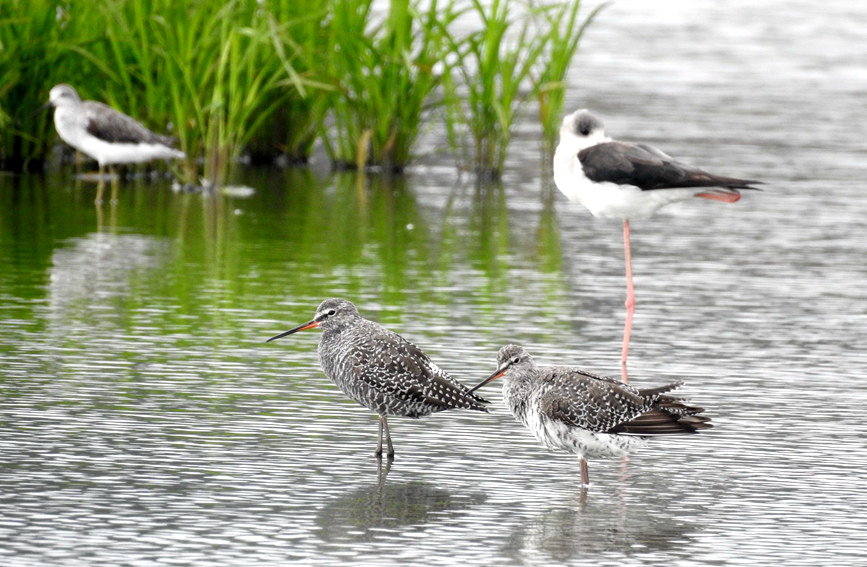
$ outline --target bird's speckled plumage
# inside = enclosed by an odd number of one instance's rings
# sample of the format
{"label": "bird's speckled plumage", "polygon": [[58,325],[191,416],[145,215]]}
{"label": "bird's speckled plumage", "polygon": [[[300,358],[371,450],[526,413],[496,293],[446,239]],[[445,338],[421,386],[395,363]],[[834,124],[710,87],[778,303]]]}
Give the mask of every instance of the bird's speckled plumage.
{"label": "bird's speckled plumage", "polygon": [[440,368],[419,348],[399,335],[372,321],[362,318],[353,302],[334,298],[323,301],[318,308],[313,320],[269,340],[304,329],[318,327],[322,332],[318,348],[320,364],[326,376],[340,388],[348,397],[383,417],[393,415],[415,418],[450,409],[461,408],[487,412],[486,400],[475,395]]}
{"label": "bird's speckled plumage", "polygon": [[582,461],[587,457],[611,457],[622,456],[644,445],[649,436],[666,434],[689,433],[712,427],[709,418],[699,415],[704,409],[686,405],[682,399],[666,394],[682,384],[678,382],[655,388],[639,389],[614,379],[563,366],[538,367],[528,352],[522,346],[506,345],[498,352],[498,370],[473,390],[502,375],[504,400],[513,416],[528,428],[546,447],[575,453]]}

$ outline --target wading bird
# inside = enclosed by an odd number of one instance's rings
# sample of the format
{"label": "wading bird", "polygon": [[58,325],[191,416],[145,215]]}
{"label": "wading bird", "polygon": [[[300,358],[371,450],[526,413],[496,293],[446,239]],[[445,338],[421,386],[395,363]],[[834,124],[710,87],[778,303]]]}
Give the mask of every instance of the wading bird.
{"label": "wading bird", "polygon": [[386,441],[388,458],[394,457],[394,452],[386,416],[393,415],[415,418],[446,410],[462,408],[486,412],[487,401],[470,393],[469,389],[455,380],[431,361],[423,351],[399,335],[374,322],[362,317],[353,303],[344,299],[331,298],[321,302],[312,320],[270,338],[267,342],[307,329],[320,328],[322,332],[318,348],[320,364],[326,376],[352,400],[379,414],[379,440],[374,454],[382,456],[383,431]]}
{"label": "wading bird", "polygon": [[506,345],[498,353],[496,371],[469,392],[474,391],[498,378],[503,377],[503,398],[510,412],[547,448],[575,453],[580,461],[582,484],[589,485],[589,475],[586,458],[626,456],[632,451],[644,446],[650,436],[693,433],[711,427],[710,418],[701,415],[703,408],[686,405],[685,400],[666,394],[683,384],[677,382],[654,388],[639,389],[612,378],[596,375],[571,367],[538,367],[528,352],[521,346]]}
{"label": "wading bird", "polygon": [[579,110],[564,117],[560,131],[560,139],[553,158],[554,180],[560,191],[572,201],[584,205],[595,217],[622,219],[627,283],[626,315],[621,356],[622,380],[628,381],[626,366],[635,302],[632,269],[629,220],[649,217],[660,208],[668,204],[694,197],[699,197],[733,203],[740,199],[742,189],[753,189],[758,181],[719,176],[677,161],[660,150],[647,144],[616,141],[606,136],[601,120],[586,110]]}
{"label": "wading bird", "polygon": [[132,118],[100,102],[94,101],[82,101],[76,90],[68,84],[59,84],[50,89],[48,106],[55,106],[54,119],[55,127],[61,139],[72,147],[97,161],[100,172],[96,201],[101,204],[104,188],[104,168],[108,165],[112,176],[112,201],[117,201],[117,187],[113,164],[140,163],[156,159],[185,158],[184,153],[172,147],[176,141],[172,138],[154,133]]}

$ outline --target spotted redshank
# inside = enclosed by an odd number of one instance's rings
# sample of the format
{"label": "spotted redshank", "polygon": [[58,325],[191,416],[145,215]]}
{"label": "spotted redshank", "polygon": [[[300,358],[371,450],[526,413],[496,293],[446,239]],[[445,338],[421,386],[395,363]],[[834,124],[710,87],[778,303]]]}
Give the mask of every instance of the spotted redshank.
{"label": "spotted redshank", "polygon": [[589,485],[589,474],[585,458],[625,456],[644,445],[650,436],[692,433],[711,427],[710,418],[700,415],[705,409],[687,405],[684,400],[666,394],[682,385],[682,381],[654,388],[639,389],[612,378],[596,375],[570,367],[538,367],[529,353],[522,346],[506,345],[499,350],[497,371],[469,391],[473,392],[499,377],[504,378],[503,391],[504,400],[514,417],[529,429],[540,442],[550,449],[564,450],[576,454],[580,460],[582,484]]}
{"label": "spotted redshank", "polygon": [[572,201],[582,204],[596,217],[618,219],[623,221],[623,231],[627,285],[626,314],[621,355],[622,381],[627,382],[628,376],[626,367],[635,302],[632,269],[629,220],[649,217],[664,205],[694,197],[699,197],[733,203],[740,199],[742,189],[754,189],[758,181],[719,176],[677,161],[658,149],[649,145],[615,141],[606,136],[601,120],[584,109],[565,116],[560,131],[560,139],[553,158],[554,180],[560,191]]}
{"label": "spotted redshank", "polygon": [[320,328],[322,332],[318,348],[320,364],[326,376],[333,382],[351,399],[379,414],[379,440],[374,454],[381,456],[384,431],[388,458],[395,456],[386,416],[393,415],[417,418],[445,410],[461,408],[487,412],[484,399],[470,393],[469,389],[455,380],[431,361],[423,351],[399,335],[374,322],[362,317],[354,304],[347,300],[332,298],[321,302],[312,320],[270,338],[267,342],[307,329]]}
{"label": "spotted redshank", "polygon": [[185,158],[185,153],[173,148],[175,140],[170,137],[156,134],[129,116],[97,101],[82,101],[76,90],[68,84],[58,84],[51,89],[48,104],[55,106],[54,119],[56,130],[63,141],[97,161],[100,171],[96,202],[101,203],[104,189],[104,167],[108,165],[112,175],[112,201],[117,199],[117,187],[113,170],[113,164],[140,163],[156,159]]}

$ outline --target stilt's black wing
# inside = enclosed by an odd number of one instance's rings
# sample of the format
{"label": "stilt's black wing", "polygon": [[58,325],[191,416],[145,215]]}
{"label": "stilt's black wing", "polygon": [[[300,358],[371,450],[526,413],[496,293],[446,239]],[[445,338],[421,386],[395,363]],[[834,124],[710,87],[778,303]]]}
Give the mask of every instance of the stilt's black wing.
{"label": "stilt's black wing", "polygon": [[585,175],[591,180],[597,182],[609,182],[621,185],[633,185],[645,190],[672,188],[701,187],[721,187],[731,189],[752,189],[751,185],[761,182],[714,175],[700,169],[691,167],[672,158],[660,150],[648,145],[613,141],[594,145],[579,152],[578,157]]}

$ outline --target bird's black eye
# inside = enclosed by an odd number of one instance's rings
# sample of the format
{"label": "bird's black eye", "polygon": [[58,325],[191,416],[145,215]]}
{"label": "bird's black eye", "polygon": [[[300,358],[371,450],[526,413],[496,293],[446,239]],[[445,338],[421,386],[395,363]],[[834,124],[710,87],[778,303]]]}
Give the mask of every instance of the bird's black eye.
{"label": "bird's black eye", "polygon": [[520,360],[521,359],[517,356],[516,356],[512,358],[511,363],[513,364],[517,364]]}
{"label": "bird's black eye", "polygon": [[330,309],[326,314],[327,316],[331,316],[335,315],[336,311],[334,309]]}

